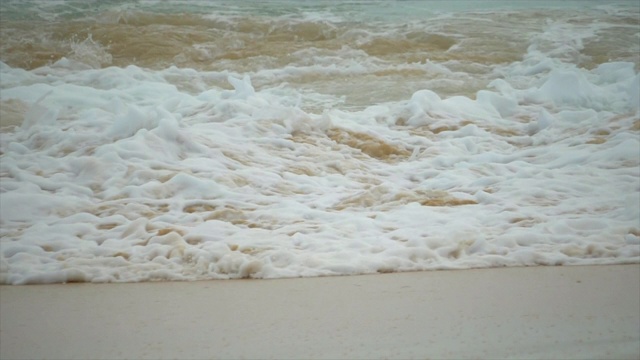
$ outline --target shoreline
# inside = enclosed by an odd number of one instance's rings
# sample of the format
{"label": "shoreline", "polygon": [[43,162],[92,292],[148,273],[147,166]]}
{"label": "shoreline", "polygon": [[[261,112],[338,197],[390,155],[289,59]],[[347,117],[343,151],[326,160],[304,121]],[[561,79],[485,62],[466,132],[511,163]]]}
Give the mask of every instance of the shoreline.
{"label": "shoreline", "polygon": [[411,272],[369,275],[302,278],[91,284],[82,283],[14,286],[0,285],[0,359],[53,358],[81,359],[118,358],[349,358],[607,358],[634,359],[640,355],[640,264],[583,266],[525,267]]}

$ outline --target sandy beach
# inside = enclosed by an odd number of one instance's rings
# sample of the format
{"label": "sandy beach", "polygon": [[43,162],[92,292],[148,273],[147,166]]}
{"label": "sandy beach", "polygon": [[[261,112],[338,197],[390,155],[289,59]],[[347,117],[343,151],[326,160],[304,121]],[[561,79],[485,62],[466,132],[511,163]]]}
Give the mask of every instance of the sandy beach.
{"label": "sandy beach", "polygon": [[125,358],[164,359],[260,358],[301,359],[428,358],[432,359],[491,358],[637,359],[640,355],[640,266],[635,265],[538,267],[400,273],[376,275],[268,280],[249,280],[107,284],[78,284],[1,286],[0,357],[4,359],[121,359]]}
{"label": "sandy beach", "polygon": [[640,359],[640,1],[568,0],[242,1],[0,0],[0,359]]}

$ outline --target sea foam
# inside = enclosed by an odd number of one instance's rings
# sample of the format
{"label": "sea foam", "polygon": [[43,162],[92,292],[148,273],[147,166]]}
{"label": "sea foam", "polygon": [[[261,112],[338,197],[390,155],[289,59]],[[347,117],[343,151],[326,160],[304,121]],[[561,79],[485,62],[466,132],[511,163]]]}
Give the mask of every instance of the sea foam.
{"label": "sea foam", "polygon": [[[0,281],[8,284],[294,277],[507,266],[635,263],[640,262],[640,132],[638,63],[614,46],[618,58],[594,64],[585,59],[594,39],[614,28],[613,21],[627,19],[625,13],[599,9],[575,15],[598,21],[581,27],[548,12],[553,21],[531,20],[508,36],[522,36],[529,44],[484,44],[485,39],[446,24],[467,24],[502,36],[505,29],[488,27],[480,17],[511,15],[514,26],[528,10],[430,13],[429,23],[413,18],[406,27],[376,18],[369,27],[348,22],[346,14],[328,11],[254,18],[237,8],[234,14],[183,14],[174,18],[147,4],[117,21],[138,31],[160,22],[177,37],[206,25],[239,42],[216,60],[199,66],[186,52],[177,64],[165,64],[164,56],[126,64],[116,45],[108,46],[100,32],[113,24],[97,21],[92,35],[55,61],[30,68],[3,51],[0,66],[0,111],[20,120],[2,125],[0,136]],[[290,52],[247,46],[255,37],[294,47]],[[482,50],[484,46],[522,50],[521,58],[493,57]],[[416,39],[435,41],[425,54]],[[35,4],[42,12],[54,9]],[[188,22],[187,28],[170,24]],[[202,48],[214,46],[203,39]]]}

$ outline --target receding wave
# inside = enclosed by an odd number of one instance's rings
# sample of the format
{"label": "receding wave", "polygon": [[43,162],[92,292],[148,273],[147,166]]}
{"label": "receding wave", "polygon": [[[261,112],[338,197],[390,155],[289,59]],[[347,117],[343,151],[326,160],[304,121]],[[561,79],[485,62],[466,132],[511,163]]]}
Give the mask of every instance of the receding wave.
{"label": "receding wave", "polygon": [[631,263],[640,262],[640,187],[640,140],[639,9],[636,3],[611,5],[560,3],[553,9],[538,9],[532,1],[459,9],[446,2],[309,2],[240,2],[236,5],[171,0],[160,2],[100,2],[88,7],[83,1],[0,2],[0,283],[91,282],[296,277],[419,270],[508,266]]}

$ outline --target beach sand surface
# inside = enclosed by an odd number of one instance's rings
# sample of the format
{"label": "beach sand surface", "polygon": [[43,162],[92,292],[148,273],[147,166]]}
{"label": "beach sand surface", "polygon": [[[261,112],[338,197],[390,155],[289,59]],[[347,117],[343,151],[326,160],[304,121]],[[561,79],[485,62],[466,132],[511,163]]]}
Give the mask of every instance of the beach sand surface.
{"label": "beach sand surface", "polygon": [[0,359],[169,359],[259,358],[298,359],[428,358],[435,359],[491,358],[636,359],[640,358],[640,265],[533,267],[400,273],[373,275],[285,279],[103,284],[77,284],[0,286]]}

